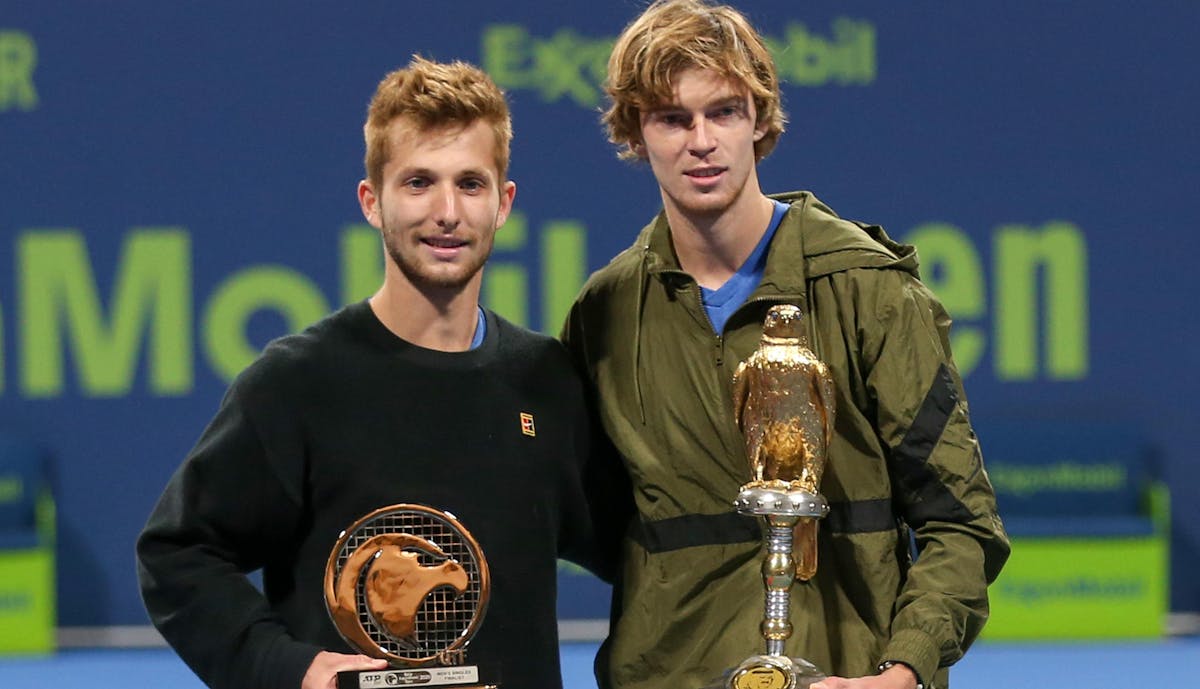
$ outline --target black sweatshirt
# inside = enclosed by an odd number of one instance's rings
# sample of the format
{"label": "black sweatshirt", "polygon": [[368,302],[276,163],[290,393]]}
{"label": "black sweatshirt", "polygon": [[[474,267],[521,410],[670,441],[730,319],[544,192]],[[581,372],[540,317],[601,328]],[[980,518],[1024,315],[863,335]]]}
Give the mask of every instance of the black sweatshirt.
{"label": "black sweatshirt", "polygon": [[[581,488],[591,444],[581,385],[563,348],[555,340],[517,327],[489,312],[487,336],[479,349],[456,354],[426,350],[398,339],[379,322],[365,301],[336,312],[302,333],[276,340],[233,383],[211,423],[167,486],[137,543],[140,587],[152,621],[188,665],[212,688],[297,689],[312,658],[321,649],[350,652],[329,620],[321,590],[326,561],[341,531],[369,512],[395,503],[420,503],[453,513],[480,543],[492,575],[492,597],[478,634],[467,648],[466,662],[500,672],[505,689],[561,687],[555,613],[556,557],[568,558],[595,569],[589,511]],[[263,569],[263,594],[250,583],[244,573]],[[532,415],[534,436],[522,432],[521,413]]]}

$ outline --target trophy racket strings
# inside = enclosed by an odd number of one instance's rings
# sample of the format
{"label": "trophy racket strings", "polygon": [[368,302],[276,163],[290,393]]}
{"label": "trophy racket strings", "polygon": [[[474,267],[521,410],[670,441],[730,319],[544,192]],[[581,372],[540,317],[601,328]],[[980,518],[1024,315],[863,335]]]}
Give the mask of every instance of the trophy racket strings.
{"label": "trophy racket strings", "polygon": [[[417,612],[413,641],[398,639],[385,632],[380,624],[375,621],[365,605],[360,605],[359,621],[371,639],[387,652],[398,657],[416,659],[433,656],[449,648],[466,634],[479,605],[480,571],[474,551],[450,524],[432,514],[408,511],[391,513],[363,525],[347,537],[338,557],[337,566],[340,572],[349,556],[367,540],[377,535],[389,533],[408,533],[433,543],[446,554],[447,558],[416,548],[408,550],[418,556],[418,562],[423,566],[435,566],[448,559],[456,560],[466,571],[470,584],[466,593],[460,595],[448,586],[437,587],[426,596]],[[364,567],[356,584],[356,597],[361,601],[366,596],[363,587],[369,567]]]}

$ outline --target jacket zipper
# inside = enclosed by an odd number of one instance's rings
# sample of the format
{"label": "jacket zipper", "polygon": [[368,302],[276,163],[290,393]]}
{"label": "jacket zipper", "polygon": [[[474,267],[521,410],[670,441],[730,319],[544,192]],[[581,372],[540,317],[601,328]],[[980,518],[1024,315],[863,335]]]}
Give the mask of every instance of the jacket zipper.
{"label": "jacket zipper", "polygon": [[693,287],[689,290],[693,293],[696,303],[703,318],[708,327],[708,331],[714,333],[714,360],[715,364],[718,369],[723,368],[724,355],[723,357],[724,342],[723,333],[718,333],[707,312],[703,303],[701,289],[698,283],[693,280],[692,283]]}

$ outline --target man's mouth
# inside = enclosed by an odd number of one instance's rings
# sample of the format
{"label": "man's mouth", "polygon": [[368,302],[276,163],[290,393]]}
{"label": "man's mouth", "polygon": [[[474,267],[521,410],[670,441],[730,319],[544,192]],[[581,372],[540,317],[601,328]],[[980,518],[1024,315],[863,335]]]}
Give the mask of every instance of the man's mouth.
{"label": "man's mouth", "polygon": [[698,179],[702,179],[715,177],[724,172],[727,169],[723,167],[704,167],[702,168],[696,168],[686,171],[685,174],[690,177]]}
{"label": "man's mouth", "polygon": [[433,236],[422,238],[421,241],[425,244],[437,249],[453,249],[465,246],[469,243],[465,240],[449,236]]}

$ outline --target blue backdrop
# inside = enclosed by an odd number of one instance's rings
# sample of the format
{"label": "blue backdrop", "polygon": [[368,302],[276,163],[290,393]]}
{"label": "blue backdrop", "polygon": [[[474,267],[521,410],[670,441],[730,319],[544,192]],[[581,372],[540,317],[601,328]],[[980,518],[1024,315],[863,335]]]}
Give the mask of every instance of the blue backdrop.
{"label": "blue backdrop", "polygon": [[[660,203],[648,169],[618,161],[598,126],[599,83],[610,42],[641,5],[630,0],[608,3],[296,3],[284,12],[244,3],[54,3],[7,0],[0,12],[0,425],[30,435],[50,455],[59,505],[60,625],[69,626],[144,624],[135,583],[131,545],[157,495],[214,410],[228,381],[265,341],[369,292],[379,279],[378,241],[362,224],[353,189],[362,172],[361,123],[376,81],[414,54],[482,63],[511,95],[516,131],[511,172],[518,185],[516,216],[500,235],[485,287],[487,303],[532,327],[553,331],[584,276],[627,245]],[[1116,3],[812,1],[762,0],[742,3],[777,52],[790,128],[759,174],[768,192],[809,188],[845,216],[876,222],[919,246],[926,276],[956,319],[956,351],[976,419],[1087,419],[1125,426],[1150,439],[1173,493],[1172,609],[1200,611],[1200,582],[1184,573],[1200,568],[1200,504],[1189,495],[1200,480],[1191,434],[1199,418],[1192,342],[1200,333],[1194,305],[1199,144],[1194,131],[1200,75],[1188,46],[1200,21],[1200,4],[1189,2]],[[588,616],[586,585],[567,609]]]}

